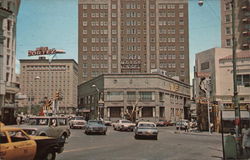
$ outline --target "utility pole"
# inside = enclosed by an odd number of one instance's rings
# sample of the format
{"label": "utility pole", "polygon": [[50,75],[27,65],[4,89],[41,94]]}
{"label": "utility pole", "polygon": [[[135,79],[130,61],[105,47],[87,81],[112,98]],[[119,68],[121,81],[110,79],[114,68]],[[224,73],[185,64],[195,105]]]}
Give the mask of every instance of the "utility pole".
{"label": "utility pole", "polygon": [[232,46],[233,68],[233,102],[235,109],[235,122],[236,140],[237,147],[238,149],[237,154],[239,154],[241,149],[241,145],[240,141],[241,135],[240,137],[241,131],[241,123],[240,119],[241,119],[240,111],[240,107],[238,101],[237,81],[236,77],[237,77],[236,71],[237,73],[236,58],[236,48],[237,44],[235,36],[235,0],[233,0],[231,1],[232,15]]}

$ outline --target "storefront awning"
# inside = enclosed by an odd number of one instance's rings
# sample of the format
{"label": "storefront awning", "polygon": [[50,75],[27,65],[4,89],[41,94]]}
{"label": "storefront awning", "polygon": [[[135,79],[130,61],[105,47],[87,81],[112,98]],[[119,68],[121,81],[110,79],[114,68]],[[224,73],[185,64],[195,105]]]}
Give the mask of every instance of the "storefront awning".
{"label": "storefront awning", "polygon": [[[222,111],[222,119],[225,120],[234,120],[235,118],[235,111]],[[241,119],[250,119],[250,117],[248,116],[250,116],[248,111],[242,111],[240,112],[241,116]]]}

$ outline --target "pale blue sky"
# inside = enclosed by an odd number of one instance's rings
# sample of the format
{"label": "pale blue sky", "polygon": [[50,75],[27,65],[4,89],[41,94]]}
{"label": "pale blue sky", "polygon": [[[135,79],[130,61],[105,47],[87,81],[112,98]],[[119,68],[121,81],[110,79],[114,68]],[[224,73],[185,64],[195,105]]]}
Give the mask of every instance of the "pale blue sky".
{"label": "pale blue sky", "polygon": [[[50,48],[62,49],[66,51],[66,54],[62,55],[57,55],[57,59],[66,58],[71,58],[77,61],[78,55],[78,25],[78,0],[21,0],[21,3],[17,23],[17,59],[24,59],[28,58],[27,53],[28,50],[33,50],[38,47],[43,46],[47,46]],[[204,50],[215,47],[220,47],[220,0],[205,0],[204,5],[200,8],[197,3],[198,0],[189,0],[189,33],[190,55],[190,66],[191,76],[192,78],[195,55],[197,53]],[[18,73],[18,67],[17,68]]]}

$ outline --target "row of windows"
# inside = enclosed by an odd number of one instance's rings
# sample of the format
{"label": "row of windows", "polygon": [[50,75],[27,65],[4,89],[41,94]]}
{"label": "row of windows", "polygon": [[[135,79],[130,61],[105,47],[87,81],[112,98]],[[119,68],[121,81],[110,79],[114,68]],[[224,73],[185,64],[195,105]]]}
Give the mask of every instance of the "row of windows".
{"label": "row of windows", "polygon": [[[174,54],[160,54],[159,57],[159,59],[176,59],[176,55]],[[180,54],[179,57],[180,59],[184,59],[184,54]],[[153,55],[154,57],[156,56],[151,54],[151,60]]]}
{"label": "row of windows", "polygon": [[[161,20],[163,21],[159,21],[159,26],[164,26],[168,25],[169,26],[176,25],[176,21],[172,20]],[[92,21],[91,24],[93,26],[108,26],[108,21]],[[139,21],[127,21],[125,24],[125,25],[130,26],[140,26],[141,24],[141,22]],[[179,20],[179,25],[184,25],[184,20],[182,19]],[[116,21],[112,21],[112,26],[116,26],[117,24],[117,22]],[[154,21],[150,21],[150,25],[154,26],[156,22]],[[87,26],[88,25],[87,21],[83,21],[83,26]],[[87,34],[89,32],[86,30],[87,29],[83,30],[83,34]],[[146,34],[146,32],[142,32],[145,34]],[[140,34],[139,32],[138,34]],[[146,25],[146,22],[145,23]]]}
{"label": "row of windows", "polygon": [[[89,5],[87,4],[83,4],[83,9],[108,9],[108,5],[106,4],[93,4]],[[158,5],[159,9],[175,9],[177,5],[180,10],[184,8],[184,5],[182,4],[176,5],[174,4],[160,4]],[[121,8],[130,9],[140,9],[141,7],[141,5],[136,3],[127,3],[125,2],[121,4]],[[116,4],[112,4],[111,7],[111,9],[117,9],[117,5]],[[155,4],[150,4],[149,8],[151,9],[155,9]],[[143,4],[142,8],[146,8],[145,4]]]}
{"label": "row of windows", "polygon": [[[176,51],[176,46],[167,46],[163,45],[165,46],[159,46],[159,51]],[[141,51],[141,46],[129,45],[126,47],[126,51]],[[108,47],[97,47],[93,46],[92,48],[91,46],[91,51],[108,51]],[[154,46],[150,46],[150,51],[156,51],[156,47]],[[184,46],[180,46],[179,49],[179,51],[184,51]],[[88,51],[88,49],[85,45],[83,48],[83,51]],[[122,44],[121,48],[122,52],[124,50],[124,46]],[[114,47],[113,46],[112,51],[116,51],[116,49],[118,48]],[[144,50],[146,50],[147,49],[145,44],[144,46]],[[184,42],[184,37],[183,40]]]}
{"label": "row of windows", "polygon": [[[160,63],[160,68],[176,68],[176,63]],[[184,63],[180,63],[180,68],[184,68]]]}

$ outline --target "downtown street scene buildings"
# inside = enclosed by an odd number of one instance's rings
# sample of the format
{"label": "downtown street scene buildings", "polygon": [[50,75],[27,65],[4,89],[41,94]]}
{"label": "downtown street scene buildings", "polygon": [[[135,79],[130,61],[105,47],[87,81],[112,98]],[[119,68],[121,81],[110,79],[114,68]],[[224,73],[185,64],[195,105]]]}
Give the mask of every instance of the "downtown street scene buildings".
{"label": "downtown street scene buildings", "polygon": [[[242,130],[243,124],[250,125],[250,0],[218,0],[214,1],[196,0],[68,0],[61,1],[39,0],[30,1],[24,0],[0,0],[0,121],[7,125],[18,123],[18,116],[28,121],[35,117],[50,118],[54,116],[59,119],[65,118],[66,129],[72,134],[60,135],[60,140],[68,138],[64,152],[59,155],[59,159],[137,159],[181,159],[203,160],[229,157],[237,160],[241,156],[242,140],[247,130]],[[155,141],[137,140],[137,133],[141,121],[147,124],[153,124],[154,131],[144,132],[148,134],[157,134]],[[93,136],[88,134],[85,129],[91,130],[91,124],[84,120],[101,120],[102,127],[106,129],[102,136]],[[119,128],[113,127],[124,120],[138,126],[131,132],[119,132]],[[70,129],[66,122],[72,118],[76,120],[82,120],[83,130]],[[57,123],[52,122],[47,124],[50,129],[60,126],[62,121]],[[248,147],[244,146],[242,153],[246,153]],[[229,154],[227,149],[236,146]],[[52,160],[57,155],[51,152]],[[227,133],[234,131],[235,137]],[[228,136],[233,143],[228,144]],[[1,140],[5,133],[0,132]],[[58,50],[50,47],[55,47],[63,50]],[[21,12],[20,21],[17,19]],[[64,6],[71,6],[65,10]],[[37,48],[33,52],[30,48]],[[43,119],[40,124],[45,125]],[[104,122],[110,126],[103,126]],[[205,23],[209,21],[218,23]],[[236,155],[230,157],[230,153]]]}

